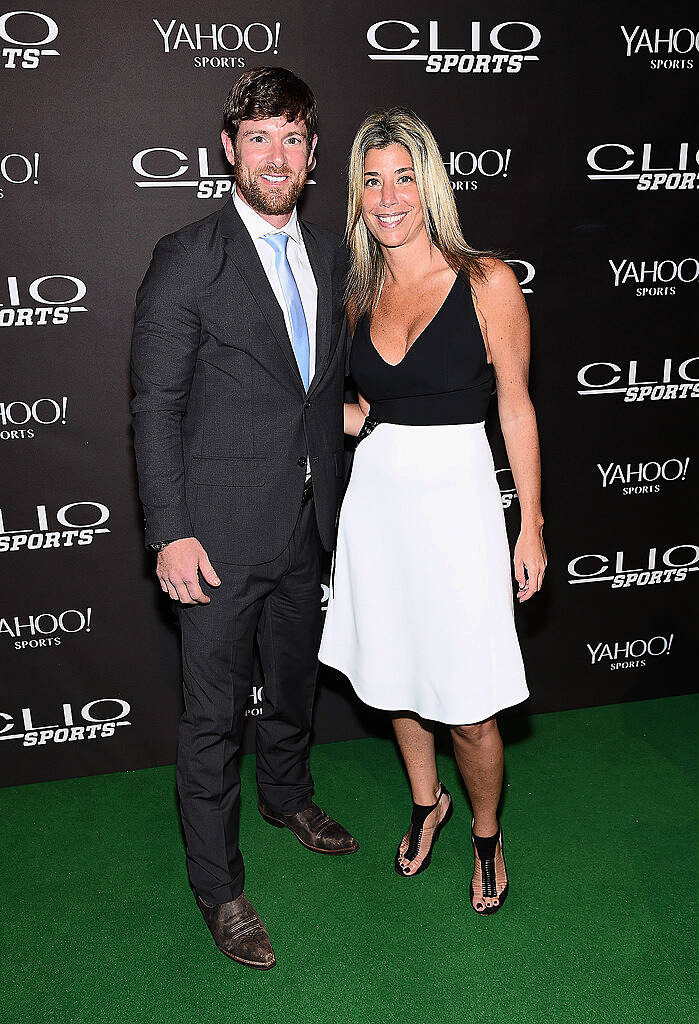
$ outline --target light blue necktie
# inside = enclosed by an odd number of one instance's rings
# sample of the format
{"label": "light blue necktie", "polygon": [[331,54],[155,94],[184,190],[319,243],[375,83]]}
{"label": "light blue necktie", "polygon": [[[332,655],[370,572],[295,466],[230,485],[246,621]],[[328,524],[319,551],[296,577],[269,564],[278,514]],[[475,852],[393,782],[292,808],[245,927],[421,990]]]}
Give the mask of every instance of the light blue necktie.
{"label": "light blue necktie", "polygon": [[310,373],[310,348],[307,323],[298,287],[287,258],[286,249],[289,236],[282,231],[263,236],[265,241],[271,246],[275,254],[275,266],[286,304],[292,329],[292,346],[306,391],[308,389]]}

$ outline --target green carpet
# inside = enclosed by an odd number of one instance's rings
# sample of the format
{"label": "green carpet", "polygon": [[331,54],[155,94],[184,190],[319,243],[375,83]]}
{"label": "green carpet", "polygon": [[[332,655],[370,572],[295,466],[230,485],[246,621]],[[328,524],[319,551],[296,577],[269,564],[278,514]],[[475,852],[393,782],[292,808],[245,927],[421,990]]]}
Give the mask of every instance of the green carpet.
{"label": "green carpet", "polygon": [[409,822],[409,798],[394,746],[387,740],[371,739],[315,747],[312,755],[317,801],[356,833],[362,847],[353,857],[322,857],[305,851],[290,834],[268,827],[256,813],[253,757],[243,758],[242,840],[247,866],[246,891],[271,933],[279,965],[268,973],[241,968],[217,952],[188,889],[174,794],[174,771],[170,767],[0,790],[1,852],[4,894],[2,1019],[6,1022],[152,1022],[210,1024],[435,1022],[589,1024],[687,1024],[696,1020],[696,697],[681,697],[532,717],[507,746],[507,783],[503,820],[511,892],[500,914],[480,920],[469,906],[468,884],[473,861],[468,840],[470,813],[453,761],[446,753],[439,758],[442,778],[455,795],[455,816],[440,838],[431,868],[417,879],[402,879],[393,872],[394,848]]}

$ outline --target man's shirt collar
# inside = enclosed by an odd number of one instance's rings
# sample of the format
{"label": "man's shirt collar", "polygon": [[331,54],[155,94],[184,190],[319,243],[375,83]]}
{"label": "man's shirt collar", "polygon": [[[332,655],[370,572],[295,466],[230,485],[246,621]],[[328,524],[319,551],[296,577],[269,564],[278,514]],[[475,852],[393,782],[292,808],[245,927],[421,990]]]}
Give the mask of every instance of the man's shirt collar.
{"label": "man's shirt collar", "polygon": [[253,240],[260,238],[267,234],[284,232],[298,244],[302,245],[301,232],[296,208],[295,207],[288,222],[283,228],[275,228],[246,203],[242,200],[234,186],[232,192],[232,201],[246,228]]}

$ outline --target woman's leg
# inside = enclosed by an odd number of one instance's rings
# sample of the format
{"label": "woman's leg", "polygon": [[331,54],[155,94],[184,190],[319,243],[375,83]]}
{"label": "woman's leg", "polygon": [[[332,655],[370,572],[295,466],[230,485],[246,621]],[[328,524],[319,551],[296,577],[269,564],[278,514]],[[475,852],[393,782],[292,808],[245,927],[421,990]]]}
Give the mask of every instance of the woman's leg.
{"label": "woman's leg", "polygon": [[502,787],[504,758],[503,747],[496,720],[492,718],[473,725],[453,726],[451,730],[456,759],[470,798],[474,819],[473,832],[480,836],[492,836],[498,829],[497,809]]}
{"label": "woman's leg", "polygon": [[495,717],[477,724],[452,727],[451,731],[456,758],[470,797],[474,820],[473,828],[475,861],[472,882],[472,904],[477,913],[494,913],[505,898],[508,886],[507,874],[499,834],[497,811],[502,787],[504,756],[502,743]]}
{"label": "woman's leg", "polygon": [[451,800],[446,792],[439,799],[440,787],[436,765],[433,733],[415,718],[395,717],[393,721],[394,730],[407,770],[411,787],[413,803],[425,807],[436,804],[435,808],[427,815],[421,828],[417,844],[411,844],[413,825],[403,838],[399,848],[396,863],[405,876],[417,873],[431,849],[435,830],[449,810]]}

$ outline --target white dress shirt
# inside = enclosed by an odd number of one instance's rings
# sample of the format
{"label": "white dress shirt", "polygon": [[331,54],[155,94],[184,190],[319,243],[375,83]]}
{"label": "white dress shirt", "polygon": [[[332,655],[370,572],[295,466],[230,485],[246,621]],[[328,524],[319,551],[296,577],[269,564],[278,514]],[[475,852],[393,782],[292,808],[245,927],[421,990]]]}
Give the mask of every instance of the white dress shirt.
{"label": "white dress shirt", "polygon": [[313,379],[315,370],[316,346],[317,285],[314,277],[301,232],[296,209],[292,213],[290,219],[283,228],[275,228],[241,199],[234,185],[232,192],[232,200],[256,248],[266,275],[283,313],[288,335],[292,339],[292,328],[289,314],[275,266],[275,251],[263,238],[264,234],[285,233],[290,237],[286,248],[287,258],[298,288],[307,325],[310,352],[309,367],[309,380]]}

